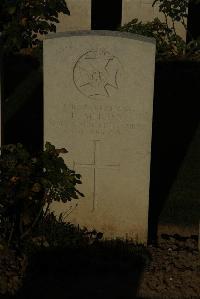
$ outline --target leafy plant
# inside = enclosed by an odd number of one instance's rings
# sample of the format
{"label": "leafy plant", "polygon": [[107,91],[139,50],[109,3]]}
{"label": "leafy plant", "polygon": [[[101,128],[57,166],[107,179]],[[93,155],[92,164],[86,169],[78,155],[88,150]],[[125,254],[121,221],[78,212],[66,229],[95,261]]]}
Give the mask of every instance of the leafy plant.
{"label": "leafy plant", "polygon": [[20,249],[26,239],[30,238],[34,228],[42,221],[47,214],[52,201],[59,201],[66,202],[84,195],[76,189],[76,185],[81,183],[81,176],[68,168],[65,164],[63,159],[59,157],[59,153],[66,153],[66,149],[57,150],[48,141],[45,146],[45,150],[33,157],[31,156],[21,144],[13,145],[6,145],[1,148],[0,165],[0,215],[1,219],[0,226],[0,242],[8,247],[16,247]]}
{"label": "leafy plant", "polygon": [[188,16],[188,9],[189,1],[191,0],[154,0],[152,6],[155,6],[158,2],[159,7],[159,11],[163,13],[165,17],[165,23],[168,24],[168,22],[169,18],[172,22],[172,26],[174,33],[176,32],[175,23],[176,22],[182,22],[180,23],[184,26],[185,30],[187,30],[186,19]]}
{"label": "leafy plant", "polygon": [[143,23],[137,19],[134,19],[130,22],[122,27],[121,27],[120,31],[124,31],[141,35],[154,38],[156,39],[157,55],[157,59],[164,59],[174,56],[179,56],[183,55],[183,51],[185,44],[184,40],[179,36],[170,28],[169,28],[167,24],[162,22],[157,18],[156,17],[153,21],[145,23]]}
{"label": "leafy plant", "polygon": [[[133,19],[132,21],[120,28],[120,31],[125,31],[146,36],[155,38],[156,42],[157,51],[156,55],[158,60],[163,59],[175,58],[182,59],[193,59],[197,60],[200,59],[200,39],[193,40],[191,34],[188,30],[186,20],[188,16],[188,10],[189,0],[155,0],[151,6],[159,5],[159,11],[164,14],[165,20],[164,22],[161,22],[159,18],[155,18],[154,20],[149,22],[143,23],[137,19]],[[181,37],[178,34],[176,30],[176,24],[177,22],[181,23],[184,28],[191,38],[191,41],[188,43]],[[191,0],[195,3],[199,3],[199,0]]]}
{"label": "leafy plant", "polygon": [[7,51],[12,50],[17,51],[23,48],[31,48],[36,45],[40,44],[40,40],[38,39],[38,35],[44,35],[50,32],[56,32],[56,23],[59,23],[58,17],[59,13],[70,14],[66,4],[65,0],[0,0],[0,30],[2,37],[4,47]]}

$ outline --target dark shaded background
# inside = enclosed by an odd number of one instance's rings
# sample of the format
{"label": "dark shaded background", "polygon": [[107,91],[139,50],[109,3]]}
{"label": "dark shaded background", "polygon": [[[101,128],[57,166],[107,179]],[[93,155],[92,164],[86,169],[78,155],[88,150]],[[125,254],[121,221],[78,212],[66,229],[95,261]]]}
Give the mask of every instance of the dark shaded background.
{"label": "dark shaded background", "polygon": [[92,9],[91,16],[92,14],[91,25],[91,29],[94,30],[115,30],[121,25],[122,11],[122,0],[92,0]]}

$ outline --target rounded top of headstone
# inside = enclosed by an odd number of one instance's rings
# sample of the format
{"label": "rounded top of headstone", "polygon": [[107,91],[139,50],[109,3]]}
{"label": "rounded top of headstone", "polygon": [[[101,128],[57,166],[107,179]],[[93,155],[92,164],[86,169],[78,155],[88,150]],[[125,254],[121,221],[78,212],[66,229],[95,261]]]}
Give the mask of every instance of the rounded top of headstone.
{"label": "rounded top of headstone", "polygon": [[47,35],[44,40],[46,39],[50,39],[66,37],[81,36],[105,36],[118,37],[136,40],[140,41],[145,42],[156,44],[156,40],[153,38],[148,37],[131,33],[125,32],[116,31],[98,30],[81,30],[79,31],[72,31],[62,32],[50,34]]}

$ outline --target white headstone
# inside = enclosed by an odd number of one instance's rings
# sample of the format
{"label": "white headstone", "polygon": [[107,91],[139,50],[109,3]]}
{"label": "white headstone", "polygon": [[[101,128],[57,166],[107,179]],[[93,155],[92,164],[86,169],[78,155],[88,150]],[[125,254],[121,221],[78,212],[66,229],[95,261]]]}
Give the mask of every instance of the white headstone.
{"label": "white headstone", "polygon": [[90,31],[86,32],[76,32],[56,35],[44,41],[44,140],[53,143],[57,148],[64,147],[70,152],[63,157],[67,165],[82,175],[82,185],[77,186],[85,194],[85,198],[72,201],[69,205],[57,203],[53,206],[57,213],[65,212],[69,214],[66,220],[88,228],[103,232],[106,238],[128,238],[137,240],[145,243],[147,239],[151,144],[155,52],[155,45],[154,40],[130,34],[105,31]]}

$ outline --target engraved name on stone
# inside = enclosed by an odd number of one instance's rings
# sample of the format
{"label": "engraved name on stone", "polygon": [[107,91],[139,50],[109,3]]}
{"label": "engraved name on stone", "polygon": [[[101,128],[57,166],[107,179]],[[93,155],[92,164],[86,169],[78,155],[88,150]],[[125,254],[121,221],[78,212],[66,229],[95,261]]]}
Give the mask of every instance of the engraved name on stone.
{"label": "engraved name on stone", "polygon": [[[136,112],[133,108],[126,106],[116,106],[110,105],[106,106],[100,105],[92,105],[82,104],[84,105],[78,104],[71,104],[71,112],[72,130],[77,133],[81,134],[86,131],[92,133],[102,135],[106,134],[119,135],[125,132],[134,130],[139,127],[141,128],[146,126],[147,122],[139,123],[135,121],[135,116]],[[148,117],[146,114],[146,121]]]}

